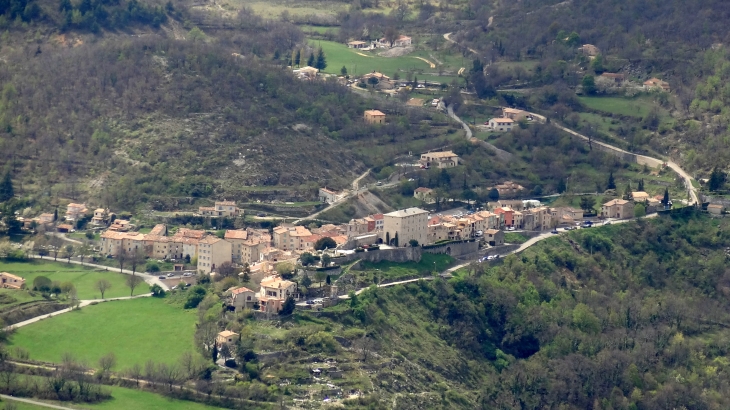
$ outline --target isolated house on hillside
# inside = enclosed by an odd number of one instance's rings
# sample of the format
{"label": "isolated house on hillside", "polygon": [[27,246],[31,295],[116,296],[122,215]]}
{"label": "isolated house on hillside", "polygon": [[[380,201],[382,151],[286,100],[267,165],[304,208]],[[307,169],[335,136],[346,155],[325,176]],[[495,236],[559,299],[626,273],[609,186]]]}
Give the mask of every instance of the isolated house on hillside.
{"label": "isolated house on hillside", "polygon": [[366,110],[364,113],[364,119],[367,124],[384,124],[385,120],[386,114],[385,114],[378,110]]}
{"label": "isolated house on hillside", "polygon": [[367,42],[363,41],[351,41],[347,43],[348,48],[359,49],[365,49],[369,48],[369,44]]}
{"label": "isolated house on hillside", "polygon": [[489,121],[490,128],[494,131],[511,131],[515,122],[509,118],[494,118]]}
{"label": "isolated house on hillside", "polygon": [[450,168],[458,166],[460,161],[458,155],[451,151],[440,151],[436,152],[430,152],[422,154],[421,155],[419,162],[421,165],[426,167],[435,166],[439,168]]}
{"label": "isolated house on hillside", "polygon": [[0,285],[2,288],[15,289],[21,289],[25,283],[25,279],[19,276],[15,275],[5,272],[0,272]]}
{"label": "isolated house on hillside", "polygon": [[647,89],[658,89],[663,91],[670,92],[670,88],[669,83],[666,82],[656,78],[651,78],[643,83],[644,88]]}
{"label": "isolated house on hillside", "polygon": [[601,217],[610,218],[616,218],[620,219],[624,218],[632,218],[634,215],[634,204],[633,202],[621,199],[614,199],[602,205]]}

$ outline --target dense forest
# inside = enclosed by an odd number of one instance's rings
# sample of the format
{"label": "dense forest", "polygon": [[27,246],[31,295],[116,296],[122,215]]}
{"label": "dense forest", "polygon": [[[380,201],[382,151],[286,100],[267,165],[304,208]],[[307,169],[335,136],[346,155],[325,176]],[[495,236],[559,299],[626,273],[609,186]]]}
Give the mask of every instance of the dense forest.
{"label": "dense forest", "polygon": [[351,314],[338,319],[348,326],[364,327],[384,355],[393,355],[424,369],[419,377],[413,376],[410,382],[442,376],[454,391],[434,385],[452,401],[442,408],[456,407],[460,397],[464,408],[516,409],[535,408],[574,409],[717,409],[730,407],[729,312],[730,272],[727,267],[730,223],[693,215],[660,217],[654,220],[581,231],[548,240],[520,254],[509,256],[495,266],[473,264],[458,278],[373,290],[360,295],[351,305]]}

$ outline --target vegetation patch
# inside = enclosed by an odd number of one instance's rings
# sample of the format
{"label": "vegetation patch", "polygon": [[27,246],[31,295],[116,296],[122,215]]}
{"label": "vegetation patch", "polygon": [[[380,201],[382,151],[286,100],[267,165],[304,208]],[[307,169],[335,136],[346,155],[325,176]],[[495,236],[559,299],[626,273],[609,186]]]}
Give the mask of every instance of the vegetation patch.
{"label": "vegetation patch", "polygon": [[[101,294],[96,285],[99,280],[107,280],[111,286],[105,291],[104,298],[130,296],[130,289],[126,286],[127,275],[113,272],[112,268],[108,271],[101,271],[75,264],[47,261],[33,260],[28,262],[0,262],[0,271],[6,271],[20,276],[26,279],[26,287],[32,288],[34,279],[39,276],[44,276],[54,282],[63,283],[67,282],[74,285],[79,299],[101,299]],[[148,293],[147,286],[141,285],[135,289],[135,294]]]}
{"label": "vegetation patch", "polygon": [[194,351],[193,343],[194,325],[196,318],[194,312],[186,311],[156,298],[141,298],[131,300],[106,302],[43,320],[21,328],[11,337],[11,344],[25,349],[30,353],[30,359],[57,363],[61,361],[64,354],[69,353],[92,367],[96,367],[99,358],[113,352],[117,358],[116,369],[125,369],[135,364],[143,365],[149,360],[164,363],[172,363],[178,360],[184,353]]}

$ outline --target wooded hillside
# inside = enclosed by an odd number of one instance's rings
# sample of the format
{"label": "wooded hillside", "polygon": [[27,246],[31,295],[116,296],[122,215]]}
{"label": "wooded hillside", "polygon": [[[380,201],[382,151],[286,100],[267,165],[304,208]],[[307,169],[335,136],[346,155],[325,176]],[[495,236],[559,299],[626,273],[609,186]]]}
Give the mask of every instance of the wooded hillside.
{"label": "wooded hillside", "polygon": [[352,305],[352,316],[342,320],[365,328],[385,354],[400,356],[416,364],[444,378],[454,392],[441,388],[455,407],[460,396],[464,408],[659,409],[677,408],[698,409],[728,408],[730,393],[728,365],[730,271],[727,267],[730,225],[726,222],[691,216],[660,219],[579,231],[549,240],[518,255],[509,256],[498,266],[473,265],[464,276],[447,281],[440,280],[365,292]]}

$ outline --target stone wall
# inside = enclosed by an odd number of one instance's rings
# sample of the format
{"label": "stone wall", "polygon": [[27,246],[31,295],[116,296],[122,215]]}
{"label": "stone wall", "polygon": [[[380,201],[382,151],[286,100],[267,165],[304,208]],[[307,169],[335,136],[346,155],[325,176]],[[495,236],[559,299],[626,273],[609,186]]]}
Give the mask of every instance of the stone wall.
{"label": "stone wall", "polygon": [[478,241],[471,242],[460,242],[450,243],[434,247],[423,248],[421,247],[409,247],[389,249],[382,249],[370,251],[358,252],[331,259],[340,265],[357,260],[361,260],[376,263],[382,261],[390,261],[400,263],[412,261],[420,261],[422,253],[443,254],[448,254],[457,259],[472,256],[478,251]]}

